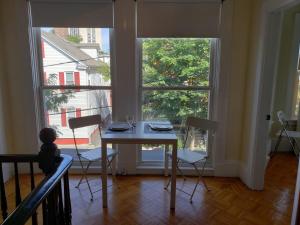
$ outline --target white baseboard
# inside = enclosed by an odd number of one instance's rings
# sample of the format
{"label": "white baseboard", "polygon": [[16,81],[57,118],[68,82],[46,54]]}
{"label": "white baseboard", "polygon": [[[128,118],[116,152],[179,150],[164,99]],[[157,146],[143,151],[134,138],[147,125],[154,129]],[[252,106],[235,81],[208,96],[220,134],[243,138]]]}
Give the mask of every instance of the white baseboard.
{"label": "white baseboard", "polygon": [[[283,137],[278,147],[278,150],[276,151],[281,152],[289,152],[291,150],[291,146],[287,138]],[[277,140],[278,139],[272,139],[271,146],[271,151],[274,151]]]}
{"label": "white baseboard", "polygon": [[240,172],[239,176],[241,180],[248,188],[252,189],[251,186],[250,170],[249,169],[246,163],[242,162],[240,164]]}
{"label": "white baseboard", "polygon": [[239,174],[240,162],[235,160],[229,160],[221,163],[215,164],[215,168],[214,175],[220,177],[239,177]]}

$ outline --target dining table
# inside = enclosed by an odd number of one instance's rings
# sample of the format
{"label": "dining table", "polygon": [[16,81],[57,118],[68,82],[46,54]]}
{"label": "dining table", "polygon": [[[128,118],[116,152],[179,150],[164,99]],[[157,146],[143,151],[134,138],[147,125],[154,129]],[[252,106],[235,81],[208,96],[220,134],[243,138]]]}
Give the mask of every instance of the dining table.
{"label": "dining table", "polygon": [[177,152],[177,138],[174,129],[152,129],[152,128],[161,124],[163,128],[164,126],[170,124],[169,122],[139,121],[129,126],[128,129],[118,129],[114,130],[109,128],[104,131],[101,138],[101,142],[102,152],[101,150],[102,157],[101,161],[102,165],[102,200],[103,208],[108,208],[107,187],[107,144],[151,144],[155,145],[160,144],[167,146],[171,146],[172,152],[171,175],[171,188],[170,205],[170,209],[174,210],[176,201],[176,174]]}

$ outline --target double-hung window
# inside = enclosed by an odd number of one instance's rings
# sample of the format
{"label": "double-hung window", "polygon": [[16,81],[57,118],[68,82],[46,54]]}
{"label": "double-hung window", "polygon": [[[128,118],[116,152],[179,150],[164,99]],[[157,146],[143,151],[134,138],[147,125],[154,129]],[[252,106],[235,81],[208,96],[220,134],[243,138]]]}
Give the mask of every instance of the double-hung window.
{"label": "double-hung window", "polygon": [[[42,70],[41,88],[42,110],[44,113],[44,120],[46,125],[55,128],[58,134],[57,143],[60,149],[67,149],[74,143],[72,133],[68,126],[68,120],[71,118],[96,114],[100,114],[104,118],[111,118],[112,112],[112,104],[111,82],[109,52],[105,53],[106,59],[106,63],[102,59],[100,44],[100,38],[97,43],[92,45],[81,40],[79,45],[76,40],[69,39],[68,31],[75,30],[66,28],[46,27],[48,28],[40,28],[38,33],[43,53],[41,59]],[[78,131],[79,145],[82,149],[87,149],[96,144],[91,142],[94,128],[83,128]],[[88,28],[77,28],[80,33],[85,33]],[[95,32],[99,32],[99,37],[103,28],[94,28]],[[67,34],[63,35],[64,31]],[[109,38],[108,36],[103,38]]]}
{"label": "double-hung window", "polygon": [[[188,116],[194,116],[206,119],[211,119],[212,110],[215,59],[216,51],[216,39],[208,38],[144,38],[140,40],[141,65],[140,80],[140,86],[141,116],[143,120],[158,121],[170,121],[173,125],[179,139],[179,147],[183,147],[184,135],[184,125],[185,121]],[[156,146],[142,145],[140,153],[140,161],[154,162],[158,163],[164,160],[164,155],[163,146]],[[206,132],[199,130],[195,130],[192,137],[188,141],[189,147],[196,151],[200,150],[208,151],[208,142]]]}
{"label": "double-hung window", "polygon": [[[159,1],[137,0],[137,32],[139,47],[139,76],[140,116],[143,120],[160,121],[170,121],[173,125],[178,138],[179,149],[183,147],[184,137],[184,125],[185,121],[188,116],[194,116],[207,119],[213,119],[214,86],[216,77],[216,60],[219,31],[220,12],[221,2],[217,0],[213,1]],[[162,165],[165,156],[163,146],[156,146],[144,145],[140,147],[138,161],[143,165]],[[199,130],[192,130],[193,137],[188,137],[187,144],[189,148],[195,151],[206,151],[210,154],[211,152],[209,135],[205,131]]]}
{"label": "double-hung window", "polygon": [[[74,142],[71,130],[68,125],[68,120],[71,118],[96,114],[100,114],[103,118],[110,118],[112,114],[112,95],[110,65],[110,31],[113,26],[113,0],[89,1],[80,0],[74,1],[49,1],[35,0],[30,2],[30,10],[32,18],[32,26],[36,35],[36,44],[38,51],[38,60],[40,67],[39,91],[40,95],[41,120],[44,126],[52,127],[57,131],[58,137],[56,141],[57,146],[67,153],[74,152]],[[97,130],[93,127],[77,129],[76,134],[77,142],[81,149],[88,149],[93,146],[98,145],[100,140],[95,138]]]}

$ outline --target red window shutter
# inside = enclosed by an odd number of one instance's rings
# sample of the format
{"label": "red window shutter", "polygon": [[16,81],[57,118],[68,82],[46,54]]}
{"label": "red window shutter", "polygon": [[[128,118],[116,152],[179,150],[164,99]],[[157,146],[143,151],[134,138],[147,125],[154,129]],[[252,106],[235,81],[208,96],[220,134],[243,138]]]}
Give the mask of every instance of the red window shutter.
{"label": "red window shutter", "polygon": [[42,39],[41,44],[42,58],[45,58],[45,52],[44,43],[44,39],[43,41]]}
{"label": "red window shutter", "polygon": [[67,125],[66,110],[67,109],[61,108],[61,125],[62,127],[66,127]]}
{"label": "red window shutter", "polygon": [[75,84],[76,86],[80,86],[80,73],[78,72],[74,72],[74,76]]}
{"label": "red window shutter", "polygon": [[[74,76],[75,86],[80,86],[80,73],[78,72],[74,72]],[[76,91],[80,91],[80,89],[76,89]]]}
{"label": "red window shutter", "polygon": [[76,108],[76,118],[82,117],[81,116],[81,108]]}
{"label": "red window shutter", "polygon": [[[65,81],[64,72],[59,72],[59,85],[61,86],[65,85]],[[64,88],[61,88],[62,92]]]}
{"label": "red window shutter", "polygon": [[65,81],[64,72],[59,72],[59,85],[62,85],[60,86],[65,85]]}

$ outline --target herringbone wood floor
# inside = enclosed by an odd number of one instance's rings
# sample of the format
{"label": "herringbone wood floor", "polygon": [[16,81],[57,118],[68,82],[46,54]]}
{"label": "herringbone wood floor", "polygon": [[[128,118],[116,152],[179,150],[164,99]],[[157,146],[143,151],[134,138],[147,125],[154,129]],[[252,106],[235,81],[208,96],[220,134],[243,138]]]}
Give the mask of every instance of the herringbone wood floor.
{"label": "herringbone wood floor", "polygon": [[[71,189],[73,225],[86,224],[135,225],[155,225],[166,224],[189,225],[203,224],[214,225],[284,225],[290,224],[295,182],[296,178],[297,160],[292,154],[278,154],[271,160],[267,169],[265,186],[265,190],[258,192],[249,190],[239,179],[227,178],[206,178],[207,183],[211,190],[210,192],[206,192],[203,187],[200,187],[194,198],[193,204],[189,203],[188,196],[180,192],[177,192],[176,212],[171,213],[169,209],[169,201],[170,193],[164,189],[167,179],[161,176],[132,176],[118,177],[119,190],[115,185],[109,189],[109,204],[108,209],[102,209],[101,203],[101,192],[95,193],[96,199],[92,202],[90,202],[87,189],[84,184],[79,190],[74,188],[79,178],[78,176],[71,176],[70,185]],[[190,178],[185,185],[185,190],[192,190],[194,178]],[[99,179],[92,182],[94,188],[100,185]],[[10,193],[11,205],[14,205],[12,193]],[[28,183],[25,176],[21,178],[24,179],[23,184]],[[178,185],[179,187],[183,179],[178,179]],[[27,185],[24,185],[23,192],[25,194]]]}

